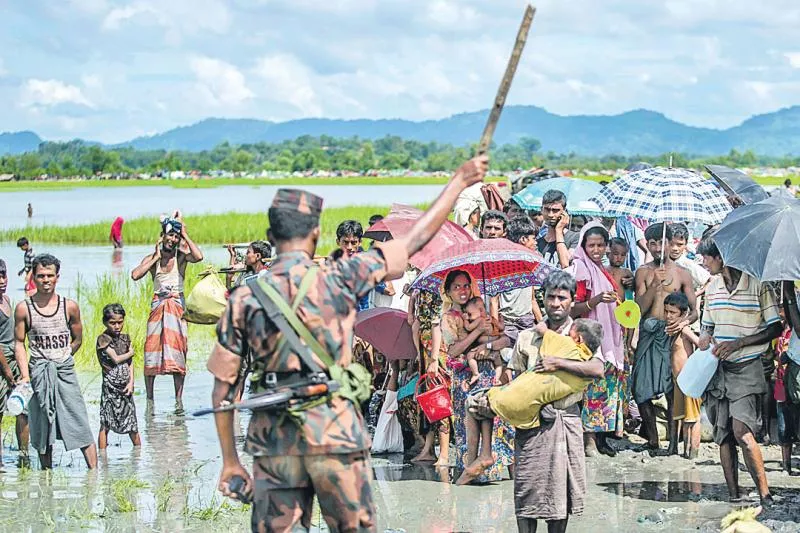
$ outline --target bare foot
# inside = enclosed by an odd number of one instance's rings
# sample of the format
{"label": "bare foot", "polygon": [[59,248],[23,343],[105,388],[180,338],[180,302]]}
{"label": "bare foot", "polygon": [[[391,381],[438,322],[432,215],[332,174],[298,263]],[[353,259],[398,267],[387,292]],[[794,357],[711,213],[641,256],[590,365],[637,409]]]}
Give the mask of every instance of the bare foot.
{"label": "bare foot", "polygon": [[410,462],[415,463],[431,462],[435,462],[437,460],[436,456],[428,454],[420,454],[410,460]]}
{"label": "bare foot", "polygon": [[470,380],[469,382],[469,386],[470,388],[476,384],[478,384],[477,383],[479,379],[479,375],[473,375]]}
{"label": "bare foot", "polygon": [[458,485],[467,485],[479,477],[487,468],[491,467],[494,462],[494,459],[478,458],[467,467],[466,467],[461,475],[457,480],[455,484]]}
{"label": "bare foot", "polygon": [[445,462],[440,458],[441,459],[437,460],[436,461],[434,464],[435,467],[450,467],[449,462]]}

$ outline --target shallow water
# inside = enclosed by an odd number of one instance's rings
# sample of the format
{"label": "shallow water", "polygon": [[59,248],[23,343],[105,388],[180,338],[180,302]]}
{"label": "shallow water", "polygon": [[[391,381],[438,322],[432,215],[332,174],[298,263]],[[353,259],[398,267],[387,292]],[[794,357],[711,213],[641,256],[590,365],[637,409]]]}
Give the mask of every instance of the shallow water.
{"label": "shallow water", "polygon": [[[24,227],[29,224],[36,225],[52,224],[69,225],[112,220],[116,217],[130,218],[157,215],[179,209],[187,213],[262,212],[268,208],[272,198],[279,185],[249,186],[242,185],[211,188],[179,189],[166,186],[80,188],[56,190],[39,190],[16,192],[0,192],[0,227]],[[433,200],[442,189],[441,185],[317,185],[301,187],[322,197],[327,207],[335,207],[353,205],[388,205],[399,199],[404,203],[413,205]],[[27,219],[27,205],[32,202],[34,214],[33,219]]]}
{"label": "shallow water", "polygon": [[[37,470],[19,469],[12,432],[4,432],[4,472],[0,473],[0,531],[210,531],[214,530],[247,531],[250,512],[236,503],[224,503],[215,488],[221,463],[212,417],[197,418],[175,413],[170,377],[159,377],[156,382],[156,400],[153,415],[146,417],[142,383],[139,379],[136,402],[143,447],[135,451],[127,437],[112,434],[97,471],[87,474],[80,452],[64,452],[59,442],[54,455],[55,470],[50,475]],[[603,531],[718,531],[719,519],[733,508],[729,503],[715,446],[704,445],[700,458],[694,462],[674,457],[653,457],[627,450],[613,459],[604,457],[587,460],[588,499],[584,515],[571,519],[569,532],[597,533],[599,525]],[[436,532],[515,532],[513,482],[507,480],[483,486],[458,487],[450,484],[457,472],[407,464],[401,454],[373,458],[379,531]],[[778,531],[795,531],[800,499],[800,481],[778,472],[779,447],[765,447],[769,482],[785,510],[769,512],[770,525]],[[184,407],[190,412],[208,404],[212,382],[211,376],[203,370],[203,357],[192,359],[184,393]],[[98,427],[100,377],[83,373],[80,377],[93,429]],[[753,488],[745,471],[740,473],[741,484]],[[243,431],[248,418],[243,415],[239,429]],[[125,480],[133,488],[124,489]]]}
{"label": "shallow water", "polygon": [[[34,252],[39,253],[51,253],[60,259],[62,265],[58,288],[59,292],[67,296],[73,296],[78,277],[86,284],[94,284],[98,277],[108,273],[126,279],[134,267],[147,255],[153,252],[153,246],[145,245],[129,246],[114,252],[110,246],[86,246],[39,244],[34,243]],[[11,243],[0,243],[0,257],[7,262],[9,273],[9,296],[16,301],[23,297],[24,280],[15,274],[23,267],[23,253]],[[204,262],[222,266],[227,265],[229,257],[228,252],[222,246],[204,245],[202,249],[205,256]]]}

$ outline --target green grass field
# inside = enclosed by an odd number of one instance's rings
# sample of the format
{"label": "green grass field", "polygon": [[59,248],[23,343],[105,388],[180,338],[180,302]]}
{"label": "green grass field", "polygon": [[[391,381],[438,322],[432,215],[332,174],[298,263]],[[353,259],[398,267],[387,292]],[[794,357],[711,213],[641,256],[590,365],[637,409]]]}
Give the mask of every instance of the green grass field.
{"label": "green grass field", "polygon": [[[252,241],[265,238],[268,225],[267,214],[263,213],[233,213],[186,216],[185,220],[190,237],[199,244],[216,244]],[[103,222],[73,226],[46,226],[4,229],[0,231],[0,242],[15,242],[23,234],[34,243],[85,245],[98,245],[109,244],[109,234],[112,220]],[[326,254],[332,250],[335,244],[335,233],[337,225],[343,220],[352,219],[360,221],[365,228],[370,217],[374,214],[387,214],[390,206],[351,206],[324,209],[321,218],[322,235],[319,244],[319,253]],[[126,221],[123,230],[125,244],[149,244],[154,245],[158,238],[160,227],[156,217],[143,217]]]}
{"label": "green grass field", "polygon": [[[135,354],[134,359],[135,368],[141,373],[143,362],[143,350],[146,333],[146,325],[150,310],[150,304],[153,294],[152,282],[148,276],[145,281],[134,282],[127,276],[120,278],[107,274],[92,280],[79,280],[76,289],[75,299],[79,304],[82,312],[83,334],[83,345],[75,356],[76,366],[82,370],[100,370],[95,351],[96,338],[105,330],[102,320],[102,308],[108,303],[121,303],[126,311],[125,331],[131,337]],[[207,355],[214,338],[214,326],[189,324],[190,354],[202,350]],[[188,296],[199,280],[198,275],[206,266],[199,264],[189,264],[187,268],[184,293]]]}
{"label": "green grass field", "polygon": [[[17,181],[0,183],[0,192],[12,192],[46,190],[62,190],[76,188],[87,188],[153,186],[165,186],[177,188],[212,188],[224,186],[255,186],[266,185],[289,186],[332,185],[428,185],[445,184],[449,178],[445,177],[411,176],[383,177],[359,176],[357,177],[324,177],[246,178],[242,177],[230,178],[214,178],[171,180],[154,179],[150,180],[97,180]],[[507,181],[504,176],[488,177],[488,181],[496,182]]]}

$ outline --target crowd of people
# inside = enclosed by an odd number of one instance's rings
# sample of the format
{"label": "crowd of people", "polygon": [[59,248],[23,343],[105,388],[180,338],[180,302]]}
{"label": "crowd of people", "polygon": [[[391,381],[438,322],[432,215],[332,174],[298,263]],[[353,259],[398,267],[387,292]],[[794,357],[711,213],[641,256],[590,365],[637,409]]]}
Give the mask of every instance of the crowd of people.
{"label": "crowd of people", "polygon": [[[420,450],[411,461],[446,466],[453,464],[463,473],[457,483],[483,482],[514,478],[516,508],[520,531],[534,531],[536,518],[548,521],[551,532],[564,530],[568,516],[581,511],[585,496],[584,459],[601,455],[615,456],[620,449],[634,448],[627,437],[638,435],[638,448],[655,456],[680,454],[691,461],[699,454],[703,408],[719,451],[731,501],[741,501],[736,450],[740,447],[763,505],[771,504],[759,443],[768,443],[775,432],[784,450],[783,468],[792,473],[791,449],[799,434],[794,400],[773,394],[776,382],[795,391],[798,385],[785,376],[798,368],[792,358],[798,329],[794,284],[768,285],[725,265],[714,242],[713,226],[694,236],[684,222],[648,224],[632,218],[570,217],[564,192],[552,189],[543,196],[541,211],[524,211],[510,198],[502,210],[481,210],[469,199],[455,205],[455,219],[476,239],[505,239],[537,251],[555,269],[540,286],[507,292],[485,301],[467,270],[450,270],[439,293],[407,289],[418,272],[410,266],[406,276],[393,281],[392,293],[405,296],[385,305],[408,311],[419,355],[407,361],[385,361],[377,351],[366,349],[356,352],[374,373],[376,389],[390,382],[398,389],[426,374],[441,374],[449,384],[453,416],[430,424],[411,395],[400,397],[398,413],[407,450]],[[508,423],[482,394],[485,389],[512,383],[530,370],[550,373],[565,372],[587,380],[585,387],[543,407],[534,427]],[[542,354],[543,329],[574,338],[576,321],[585,319],[603,326],[599,346],[588,360],[571,360]],[[675,380],[694,351],[711,349],[722,364],[701,400],[684,395]],[[614,310],[626,300],[635,300],[642,315],[638,327],[626,328],[618,323]],[[351,254],[362,239],[361,225],[348,220],[339,242],[343,254]],[[494,415],[492,427],[474,425],[474,411]],[[377,403],[362,410],[374,429]],[[778,416],[778,432],[770,431],[773,417]],[[386,372],[400,374],[396,380],[386,380]]]}
{"label": "crowd of people", "polygon": [[[326,366],[319,352],[303,357],[265,313],[257,282],[270,279],[309,330],[296,332],[311,349],[315,338],[342,368],[355,361],[368,370],[373,396],[337,396],[307,408],[299,421],[271,412],[253,413],[246,449],[256,456],[255,483],[239,462],[227,413],[216,417],[224,463],[220,486],[225,494],[234,495],[233,476],[245,479],[245,492],[263,504],[254,506],[254,529],[310,519],[309,487],[337,494],[322,505],[328,523],[374,528],[374,507],[368,492],[370,434],[375,431],[382,391],[408,389],[425,376],[436,376],[447,385],[452,414],[432,423],[421,411],[414,394],[400,394],[397,413],[410,461],[438,466],[447,480],[452,465],[461,473],[457,483],[480,483],[512,478],[519,531],[536,532],[537,520],[547,521],[549,531],[566,531],[569,516],[582,512],[586,495],[585,457],[616,456],[626,436],[640,435],[643,449],[655,456],[678,454],[681,441],[686,460],[698,457],[702,411],[710,421],[732,502],[739,500],[738,447],[764,506],[771,503],[759,442],[769,442],[771,416],[776,414],[785,470],[792,472],[791,446],[800,436],[800,316],[794,283],[787,282],[778,290],[726,265],[714,241],[714,227],[694,236],[683,222],[648,224],[638,219],[577,217],[569,215],[565,193],[554,189],[543,195],[541,211],[525,211],[510,198],[501,210],[486,209],[462,192],[483,177],[486,163],[481,158],[465,165],[407,237],[387,242],[364,243],[364,227],[358,220],[341,221],[336,232],[337,249],[327,258],[315,258],[322,200],[304,191],[280,190],[271,206],[268,240],[252,242],[240,262],[231,247],[231,265],[245,272],[226,279],[231,299],[217,327],[218,342],[207,365],[216,378],[213,396],[215,406],[241,396],[245,374],[255,390],[266,389],[309,365]],[[81,449],[90,469],[97,464],[97,453],[72,358],[83,342],[79,305],[56,292],[61,262],[49,254],[34,255],[26,239],[17,244],[25,253],[26,298],[13,308],[6,292],[8,270],[0,259],[0,412],[12,388],[30,382],[34,395],[17,419],[16,432],[21,454],[32,444],[44,468],[52,467],[52,445],[60,438],[68,450]],[[186,265],[204,260],[178,212],[162,219],[159,242],[131,273],[133,280],[152,277],[154,291],[143,356],[148,411],[152,408],[155,375],[172,375],[177,402],[181,402],[188,350],[184,292]],[[486,297],[468,270],[452,269],[437,292],[409,288],[419,273],[407,259],[425,245],[450,214],[475,239],[504,239],[538,253],[551,271],[541,284]],[[95,342],[98,362],[103,374],[98,448],[106,447],[108,431],[129,435],[133,445],[140,445],[133,395],[134,384],[132,340],[123,332],[126,316],[123,304],[111,301],[103,310],[104,331]],[[357,313],[377,307],[391,307],[406,312],[416,350],[403,360],[391,360],[352,333]],[[721,364],[701,400],[684,396],[675,379],[694,351],[711,349]],[[531,381],[524,394],[538,407],[523,417],[513,415],[496,390],[533,374],[557,375],[563,390],[556,399],[541,392],[542,383]],[[638,327],[623,327],[614,311],[627,300],[635,301],[642,315]],[[110,234],[115,247],[122,247],[121,218]],[[571,356],[557,356],[550,351],[554,341],[571,350]],[[659,401],[665,400],[664,437],[659,435]],[[302,462],[302,457],[319,455],[318,463]],[[368,221],[367,229],[382,220],[378,214]],[[361,491],[339,490],[354,483]]]}

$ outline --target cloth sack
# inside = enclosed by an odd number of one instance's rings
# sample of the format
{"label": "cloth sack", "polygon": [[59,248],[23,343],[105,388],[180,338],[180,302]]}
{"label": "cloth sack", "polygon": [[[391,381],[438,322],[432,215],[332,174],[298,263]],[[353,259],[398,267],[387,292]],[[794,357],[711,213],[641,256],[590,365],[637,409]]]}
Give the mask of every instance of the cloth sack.
{"label": "cloth sack", "polygon": [[215,269],[208,269],[198,274],[202,279],[198,282],[186,299],[186,310],[183,317],[188,322],[207,325],[216,324],[224,312],[227,302],[225,286],[216,274]]}
{"label": "cloth sack", "polygon": [[[490,388],[487,393],[489,404],[494,412],[504,420],[516,428],[531,429],[540,426],[540,411],[541,407],[577,392],[583,391],[592,379],[582,378],[568,372],[562,371],[539,373],[529,369],[504,386]],[[585,361],[591,359],[592,355],[585,346],[576,344],[571,338],[563,336],[548,330],[544,335],[540,351],[541,356],[546,356]]]}

